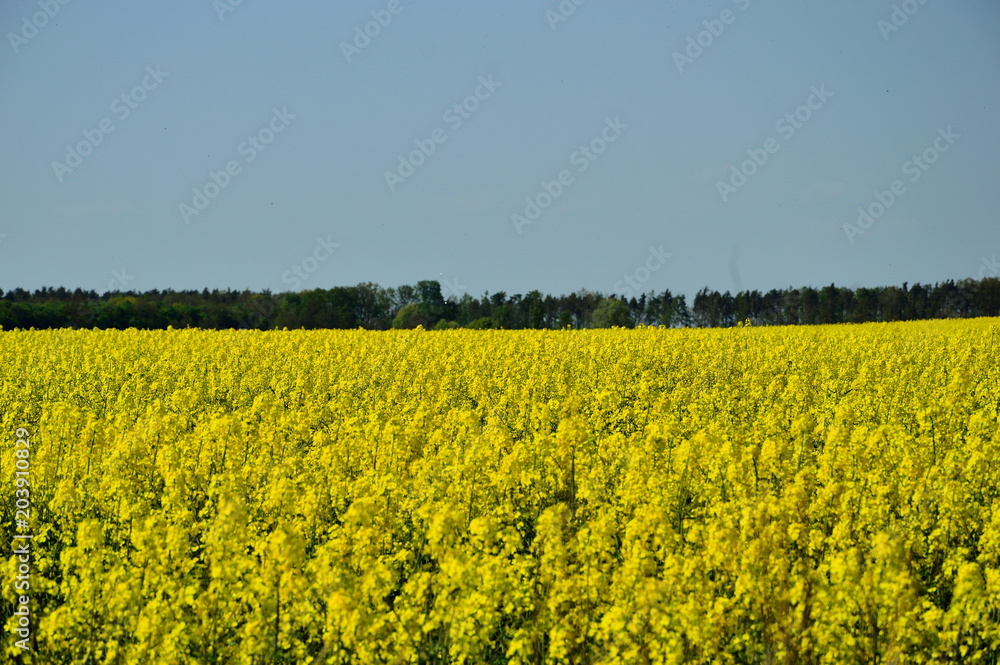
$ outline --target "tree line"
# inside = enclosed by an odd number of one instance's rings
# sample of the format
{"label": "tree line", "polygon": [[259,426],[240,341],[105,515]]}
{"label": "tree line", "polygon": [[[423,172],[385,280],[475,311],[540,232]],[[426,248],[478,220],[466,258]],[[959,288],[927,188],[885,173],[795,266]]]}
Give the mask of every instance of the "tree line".
{"label": "tree line", "polygon": [[361,328],[379,330],[398,328],[548,329],[651,325],[674,327],[729,327],[748,321],[754,325],[782,325],[871,322],[1000,316],[1000,278],[989,277],[937,283],[853,289],[835,286],[743,291],[734,294],[702,288],[689,305],[684,295],[653,291],[631,298],[583,290],[568,295],[548,296],[535,290],[525,294],[487,293],[479,298],[468,295],[444,297],[439,281],[429,280],[387,289],[373,283],[282,293],[224,290],[186,290],[114,291],[101,294],[87,290],[44,287],[31,292],[18,288],[0,292],[0,328],[48,328],[155,329],[195,327],[212,329]]}

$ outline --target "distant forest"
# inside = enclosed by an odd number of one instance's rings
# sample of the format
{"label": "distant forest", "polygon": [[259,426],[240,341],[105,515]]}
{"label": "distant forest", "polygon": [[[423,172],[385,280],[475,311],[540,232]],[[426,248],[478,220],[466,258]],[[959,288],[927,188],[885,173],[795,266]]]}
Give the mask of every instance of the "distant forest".
{"label": "distant forest", "polygon": [[504,291],[476,298],[469,295],[444,297],[439,281],[429,280],[388,289],[372,283],[285,293],[221,290],[97,292],[46,287],[30,292],[19,288],[0,293],[0,325],[3,329],[52,328],[150,329],[181,328],[234,329],[403,328],[548,329],[651,325],[674,327],[727,327],[748,321],[753,325],[782,325],[871,322],[1000,316],[1000,278],[991,277],[938,283],[852,289],[836,286],[777,289],[764,293],[754,290],[730,294],[702,288],[691,303],[667,290],[629,298],[583,290],[569,295],[549,296],[536,291],[508,296]]}

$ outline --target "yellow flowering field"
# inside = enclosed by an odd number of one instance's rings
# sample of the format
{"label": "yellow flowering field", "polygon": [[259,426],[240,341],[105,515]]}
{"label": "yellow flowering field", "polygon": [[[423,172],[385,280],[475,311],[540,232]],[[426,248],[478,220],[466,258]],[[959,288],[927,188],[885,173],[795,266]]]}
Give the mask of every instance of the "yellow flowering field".
{"label": "yellow flowering field", "polygon": [[[997,663],[1000,644],[1000,320],[975,320],[813,327],[528,331],[0,331],[3,540],[4,657],[26,663],[219,664],[310,663]],[[30,501],[26,524],[15,514]]]}

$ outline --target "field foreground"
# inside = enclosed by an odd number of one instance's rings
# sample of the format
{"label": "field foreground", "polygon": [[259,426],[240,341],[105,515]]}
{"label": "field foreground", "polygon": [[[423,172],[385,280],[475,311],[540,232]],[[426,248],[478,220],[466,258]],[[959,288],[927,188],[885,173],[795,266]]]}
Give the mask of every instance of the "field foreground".
{"label": "field foreground", "polygon": [[[1000,640],[1000,319],[847,326],[710,330],[474,331],[0,331],[2,465],[4,653],[28,663],[728,663],[998,663]],[[15,527],[16,438],[30,437],[30,526]],[[14,591],[20,563],[8,545],[31,532],[30,590]],[[30,597],[30,652],[17,647],[19,595]]]}

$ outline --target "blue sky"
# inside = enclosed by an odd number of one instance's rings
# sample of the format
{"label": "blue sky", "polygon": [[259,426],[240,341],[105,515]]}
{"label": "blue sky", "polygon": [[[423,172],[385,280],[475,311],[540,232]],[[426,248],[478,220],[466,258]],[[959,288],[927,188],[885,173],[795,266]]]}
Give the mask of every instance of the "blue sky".
{"label": "blue sky", "polygon": [[386,287],[439,278],[448,293],[600,292],[765,289],[805,285],[873,286],[995,275],[1000,245],[997,192],[1000,103],[1000,3],[984,0],[785,2],[734,0],[706,3],[511,0],[469,3],[388,0],[348,3],[185,0],[159,3],[7,0],[0,8],[3,151],[0,226],[0,288],[60,286],[94,289],[227,288],[282,291],[374,281]]}

